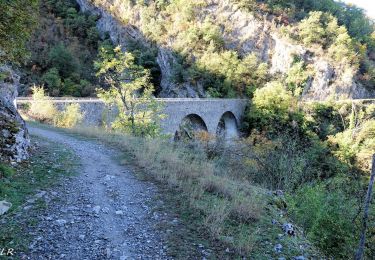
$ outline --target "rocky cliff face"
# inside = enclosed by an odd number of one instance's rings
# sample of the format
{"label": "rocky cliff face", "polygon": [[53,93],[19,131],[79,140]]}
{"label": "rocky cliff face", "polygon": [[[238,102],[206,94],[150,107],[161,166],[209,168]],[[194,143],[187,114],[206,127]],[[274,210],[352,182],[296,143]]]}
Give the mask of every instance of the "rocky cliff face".
{"label": "rocky cliff face", "polygon": [[30,145],[29,135],[24,121],[17,111],[14,105],[14,100],[17,95],[17,87],[19,83],[19,77],[13,70],[6,66],[0,67],[0,75],[3,75],[0,79],[0,161],[19,162],[28,158],[28,152]]}
{"label": "rocky cliff face", "polygon": [[[202,23],[207,17],[221,25],[221,31],[225,44],[225,48],[236,50],[241,54],[255,53],[260,60],[269,64],[271,75],[286,74],[291,67],[294,59],[298,57],[306,62],[314,70],[312,75],[309,79],[303,92],[303,98],[321,100],[334,96],[341,99],[350,98],[366,98],[375,97],[375,92],[370,92],[355,80],[355,73],[348,68],[335,67],[322,55],[315,54],[302,46],[295,44],[280,36],[279,29],[270,16],[265,15],[262,19],[240,9],[227,0],[207,0],[204,7],[200,8],[196,19]],[[113,42],[121,45],[126,49],[128,39],[139,40],[147,45],[148,41],[141,30],[144,26],[139,9],[132,6],[121,0],[76,0],[83,11],[89,11],[100,15],[98,22],[98,29],[103,33],[108,32]],[[166,41],[157,44],[159,50],[157,60],[160,67],[162,76],[161,85],[162,90],[159,96],[166,97],[204,97],[205,93],[199,81],[192,83],[176,83],[171,80],[171,75],[176,62],[173,52],[173,48],[176,37],[171,37]],[[158,19],[166,19],[155,12],[154,16]]]}

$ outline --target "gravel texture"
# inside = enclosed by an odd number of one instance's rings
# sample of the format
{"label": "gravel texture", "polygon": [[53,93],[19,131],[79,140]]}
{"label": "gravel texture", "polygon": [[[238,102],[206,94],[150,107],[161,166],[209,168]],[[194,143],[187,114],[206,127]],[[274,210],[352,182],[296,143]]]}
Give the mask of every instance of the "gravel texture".
{"label": "gravel texture", "polygon": [[35,199],[43,199],[47,208],[38,215],[38,223],[30,232],[34,239],[29,247],[30,251],[21,257],[25,259],[171,259],[167,256],[166,235],[164,231],[158,230],[157,225],[161,220],[160,213],[153,212],[150,204],[161,203],[156,200],[157,189],[154,184],[136,179],[127,167],[122,166],[114,159],[120,155],[117,151],[109,149],[101,144],[77,138],[51,130],[29,127],[31,134],[62,144],[73,152],[80,163],[79,174],[73,177],[67,178],[50,191],[41,191],[27,202],[31,205],[24,208],[25,212],[35,203]]}

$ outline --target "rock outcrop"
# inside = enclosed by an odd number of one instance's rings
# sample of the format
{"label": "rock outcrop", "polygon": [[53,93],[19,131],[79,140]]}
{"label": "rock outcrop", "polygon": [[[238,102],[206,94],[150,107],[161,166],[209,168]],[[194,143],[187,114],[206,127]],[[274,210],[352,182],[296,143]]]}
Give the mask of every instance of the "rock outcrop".
{"label": "rock outcrop", "polygon": [[[215,23],[220,25],[226,49],[235,50],[242,55],[254,52],[261,61],[268,63],[270,75],[286,74],[291,67],[296,56],[307,63],[314,71],[307,83],[302,98],[320,100],[332,97],[343,99],[350,98],[366,98],[375,97],[375,91],[371,92],[356,81],[356,73],[348,68],[332,65],[329,59],[322,54],[315,54],[306,48],[288,40],[281,36],[279,27],[274,21],[274,17],[265,14],[261,16],[246,12],[234,5],[232,1],[222,0],[207,0],[205,6],[200,7],[194,18],[199,23],[203,23],[208,16]],[[125,3],[121,0],[102,0],[98,1],[86,0],[76,0],[82,11],[87,11],[100,15],[97,26],[102,34],[108,32],[113,42],[122,46],[126,49],[128,39],[140,41],[146,45],[150,43],[141,31],[144,26],[140,9]],[[175,66],[176,60],[173,50],[174,43],[178,37],[167,37],[166,41],[158,42],[158,55],[157,59],[161,72],[161,97],[205,97],[201,81],[177,83],[173,81],[173,70]],[[167,19],[156,11],[152,15],[154,20]]]}
{"label": "rock outcrop", "polygon": [[0,161],[15,162],[20,162],[28,158],[29,154],[28,152],[30,145],[29,135],[24,120],[22,119],[14,105],[14,100],[17,95],[17,87],[19,84],[19,77],[9,66],[0,67],[0,76],[1,74],[0,83]]}

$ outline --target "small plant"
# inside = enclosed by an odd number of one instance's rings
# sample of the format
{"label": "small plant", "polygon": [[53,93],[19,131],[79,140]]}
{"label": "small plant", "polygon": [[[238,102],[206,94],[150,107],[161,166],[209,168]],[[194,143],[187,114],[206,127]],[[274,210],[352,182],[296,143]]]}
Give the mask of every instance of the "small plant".
{"label": "small plant", "polygon": [[58,113],[58,111],[53,103],[45,93],[45,91],[43,87],[39,87],[35,86],[32,89],[33,94],[32,97],[32,101],[30,106],[30,110],[28,112],[30,116],[37,120],[41,122],[50,123],[54,122],[55,117]]}
{"label": "small plant", "polygon": [[0,163],[0,180],[4,178],[7,178],[13,175],[14,174],[14,170],[8,166],[5,165]]}
{"label": "small plant", "polygon": [[74,127],[80,123],[81,123],[82,119],[83,119],[83,115],[80,110],[80,106],[77,102],[77,104],[71,104],[66,107],[64,111],[60,112],[56,117],[54,122],[55,126],[66,128],[70,128]]}

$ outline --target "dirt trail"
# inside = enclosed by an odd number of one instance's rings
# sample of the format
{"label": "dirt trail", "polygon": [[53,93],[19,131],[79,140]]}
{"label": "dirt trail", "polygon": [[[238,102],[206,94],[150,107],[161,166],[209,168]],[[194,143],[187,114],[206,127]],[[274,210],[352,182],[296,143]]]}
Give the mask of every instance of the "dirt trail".
{"label": "dirt trail", "polygon": [[81,165],[80,174],[61,183],[53,192],[49,192],[48,196],[54,197],[48,205],[48,210],[41,216],[35,234],[36,238],[30,247],[30,254],[25,258],[32,259],[168,259],[166,252],[165,234],[155,227],[161,219],[149,207],[150,201],[154,200],[157,192],[156,187],[151,183],[137,180],[126,167],[122,166],[114,159],[120,155],[116,151],[94,142],[80,139],[51,130],[29,127],[31,134],[62,144],[72,151]]}

